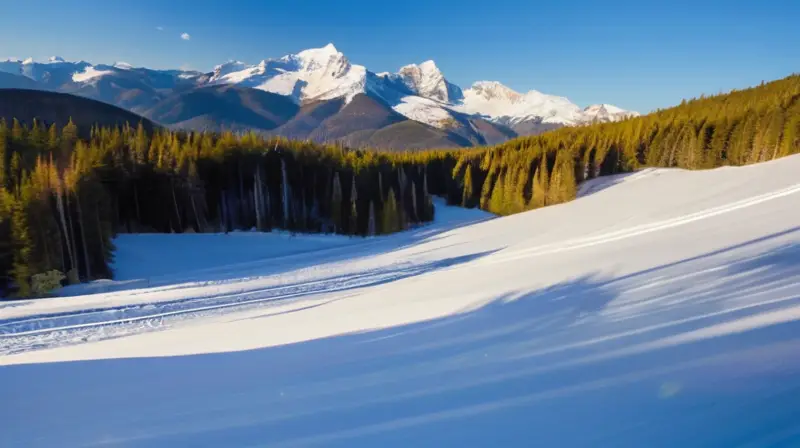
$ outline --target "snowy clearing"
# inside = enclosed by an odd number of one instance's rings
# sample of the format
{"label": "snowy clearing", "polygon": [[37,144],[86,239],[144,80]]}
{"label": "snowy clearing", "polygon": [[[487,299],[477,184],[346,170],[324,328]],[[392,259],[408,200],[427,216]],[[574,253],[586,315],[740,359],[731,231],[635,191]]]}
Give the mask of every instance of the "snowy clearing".
{"label": "snowy clearing", "polygon": [[106,293],[0,304],[0,393],[2,398],[0,446],[556,446],[793,446],[799,444],[800,374],[800,155],[764,164],[699,172],[655,170],[589,182],[575,202],[493,220],[477,211],[438,207],[436,224],[388,237],[365,239],[254,234],[134,236],[119,241],[118,282],[68,291],[70,295],[106,287]]}

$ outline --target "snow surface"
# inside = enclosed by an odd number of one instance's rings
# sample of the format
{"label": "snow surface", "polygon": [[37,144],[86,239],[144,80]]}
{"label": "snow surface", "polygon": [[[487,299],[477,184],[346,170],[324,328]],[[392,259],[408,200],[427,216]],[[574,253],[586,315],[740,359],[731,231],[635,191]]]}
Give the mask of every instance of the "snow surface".
{"label": "snow surface", "polygon": [[403,98],[392,108],[397,112],[405,116],[410,119],[417,121],[442,129],[447,128],[451,121],[455,119],[450,110],[445,107],[442,103],[429,99],[417,96],[410,95]]}
{"label": "snow surface", "polygon": [[81,72],[77,72],[72,75],[73,82],[79,83],[83,83],[95,80],[105,76],[114,73],[110,70],[98,70],[92,66],[88,66]]}
{"label": "snow surface", "polygon": [[411,91],[424,98],[434,100],[445,103],[456,101],[461,99],[462,95],[461,89],[447,81],[442,73],[433,60],[428,60],[418,65],[414,64],[408,65],[401,68],[397,75]]}
{"label": "snow surface", "polygon": [[356,94],[367,92],[367,71],[365,67],[351,64],[347,58],[331,43],[321,48],[304,50],[294,55],[288,55],[278,59],[267,59],[254,66],[248,66],[240,62],[230,62],[216,67],[214,73],[209,82],[215,84],[238,84],[291,97],[298,102],[333,99],[343,97],[349,102]]}
{"label": "snow surface", "polygon": [[614,106],[605,104],[590,106],[582,110],[576,105],[564,97],[549,95],[533,90],[523,94],[516,92],[498,82],[490,81],[478,81],[470,88],[463,92],[464,97],[462,101],[454,105],[454,109],[469,114],[480,115],[492,120],[512,125],[531,120],[540,120],[544,123],[549,123],[569,125],[577,125],[597,120],[606,122],[611,121],[617,121],[632,116],[638,116],[637,112],[630,112]]}
{"label": "snow surface", "polygon": [[118,61],[113,64],[113,67],[122,70],[131,70],[134,68],[133,65],[123,61]]}
{"label": "snow surface", "polygon": [[[1,446],[499,446],[618,447],[797,446],[800,440],[796,416],[800,408],[800,207],[800,155],[758,165],[707,171],[655,170],[590,181],[575,202],[492,220],[476,211],[436,207],[442,222],[391,236],[323,243],[307,252],[255,260],[242,243],[242,262],[234,263],[234,246],[217,268],[194,264],[198,249],[189,250],[181,263],[178,234],[157,242],[171,262],[192,267],[160,285],[112,293],[0,304],[0,396]],[[121,244],[120,266],[148,262],[154,255],[121,256],[132,248]],[[131,266],[131,277],[155,274],[159,269]]]}

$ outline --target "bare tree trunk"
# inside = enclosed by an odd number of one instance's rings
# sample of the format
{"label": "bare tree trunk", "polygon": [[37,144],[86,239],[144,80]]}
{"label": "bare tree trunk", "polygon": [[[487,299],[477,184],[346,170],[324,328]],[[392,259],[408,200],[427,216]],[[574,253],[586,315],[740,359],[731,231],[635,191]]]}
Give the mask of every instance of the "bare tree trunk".
{"label": "bare tree trunk", "polygon": [[285,160],[281,157],[282,181],[283,217],[283,224],[284,228],[288,228],[289,220],[289,208],[290,206],[289,201],[290,195],[288,182],[287,177],[286,167]]}
{"label": "bare tree trunk", "polygon": [[100,245],[103,258],[105,261],[106,250],[104,242],[104,235],[102,226],[102,222],[100,218],[99,207],[96,207],[96,218]]}
{"label": "bare tree trunk", "polygon": [[223,231],[226,235],[228,233],[227,212],[227,201],[225,191],[221,192],[221,209],[222,213],[221,220]]}
{"label": "bare tree trunk", "polygon": [[368,236],[375,236],[376,232],[376,222],[374,202],[370,201],[369,213],[368,230]]}
{"label": "bare tree trunk", "polygon": [[254,205],[256,217],[256,224],[257,230],[262,231],[263,229],[263,220],[262,197],[260,173],[260,168],[256,166],[254,189]]}
{"label": "bare tree trunk", "polygon": [[134,192],[135,206],[137,221],[137,225],[141,225],[141,219],[139,202],[138,193],[138,186],[136,182],[134,182]]}
{"label": "bare tree trunk", "polygon": [[[65,216],[63,200],[62,196],[63,192],[59,185],[58,191],[57,189],[56,204],[57,208],[61,226],[63,227],[63,235],[66,245],[67,249],[67,253],[70,259],[70,265],[73,258],[72,248],[69,236],[69,231],[66,220]],[[63,269],[66,275],[66,263],[64,263]]]}
{"label": "bare tree trunk", "polygon": [[76,188],[76,203],[78,211],[78,217],[80,230],[83,249],[84,255],[84,259],[86,266],[86,276],[87,280],[91,279],[91,272],[90,261],[87,243],[85,233],[83,216],[82,209],[80,202],[80,195],[78,190]]}
{"label": "bare tree trunk", "polygon": [[67,214],[69,229],[69,237],[73,251],[72,250],[71,268],[75,270],[77,278],[80,278],[80,272],[78,263],[77,246],[75,240],[74,226],[72,216],[70,212],[70,207],[69,196],[66,195]]}
{"label": "bare tree trunk", "polygon": [[180,213],[178,207],[176,196],[175,194],[174,181],[171,180],[171,188],[174,206],[179,229],[182,232],[184,229],[182,225],[182,223]]}
{"label": "bare tree trunk", "polygon": [[195,216],[195,220],[197,225],[197,229],[198,233],[203,232],[204,229],[201,227],[200,220],[195,202],[193,193],[190,193],[190,201],[192,206],[193,212]]}

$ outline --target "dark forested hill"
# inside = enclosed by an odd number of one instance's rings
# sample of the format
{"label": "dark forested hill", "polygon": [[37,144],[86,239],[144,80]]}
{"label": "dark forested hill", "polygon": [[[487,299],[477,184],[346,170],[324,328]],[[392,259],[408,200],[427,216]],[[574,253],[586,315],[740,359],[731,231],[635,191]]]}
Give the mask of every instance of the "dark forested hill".
{"label": "dark forested hill", "polygon": [[72,119],[73,123],[82,130],[90,128],[95,125],[103,127],[120,126],[128,123],[135,128],[141,121],[147,130],[152,131],[155,125],[149,120],[126,110],[103,102],[68,94],[37,90],[19,89],[0,89],[0,117],[10,123],[14,118],[25,124],[32,124],[34,119],[48,126],[54,124],[59,127],[63,127]]}

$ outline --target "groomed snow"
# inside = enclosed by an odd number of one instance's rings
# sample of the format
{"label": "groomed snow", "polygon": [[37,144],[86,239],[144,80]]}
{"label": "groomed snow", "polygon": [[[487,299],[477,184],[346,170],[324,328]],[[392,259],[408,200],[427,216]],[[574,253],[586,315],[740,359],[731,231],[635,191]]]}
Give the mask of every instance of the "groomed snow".
{"label": "groomed snow", "polygon": [[[624,447],[797,446],[800,440],[796,416],[800,408],[800,207],[800,155],[759,165],[706,171],[652,170],[589,182],[575,202],[493,220],[475,211],[442,208],[443,222],[391,236],[321,244],[309,251],[257,260],[235,257],[233,247],[218,268],[208,265],[169,274],[163,285],[114,293],[0,304],[0,396],[1,446],[416,446],[605,446]],[[195,264],[196,248],[186,253],[184,261],[163,242],[166,266]],[[132,272],[151,255],[129,258]]]}

